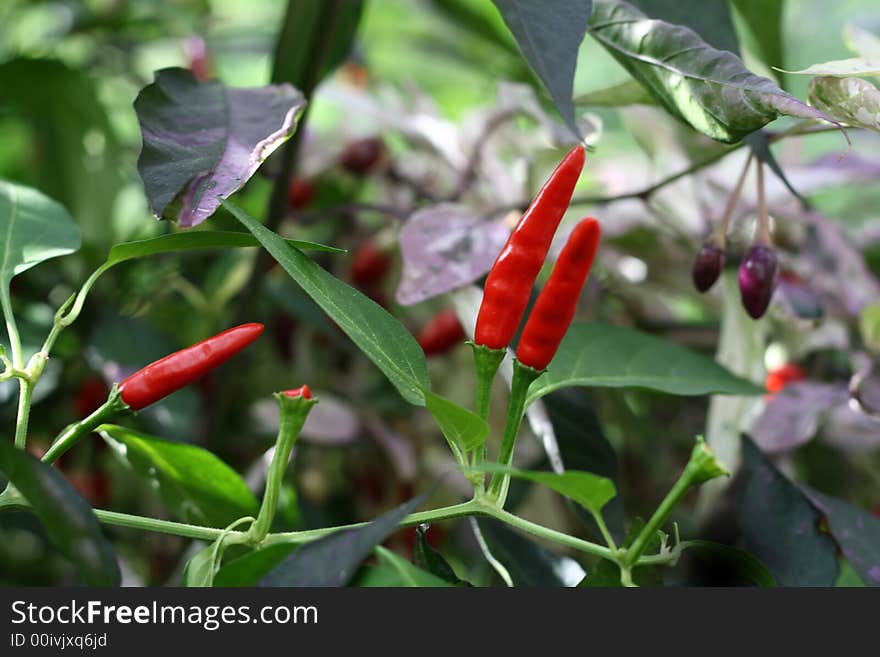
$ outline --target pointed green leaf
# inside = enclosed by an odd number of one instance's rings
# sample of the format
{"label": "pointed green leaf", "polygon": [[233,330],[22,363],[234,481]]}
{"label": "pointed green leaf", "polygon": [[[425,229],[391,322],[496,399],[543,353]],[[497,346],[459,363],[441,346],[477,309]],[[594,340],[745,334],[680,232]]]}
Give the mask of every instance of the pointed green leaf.
{"label": "pointed green leaf", "polygon": [[439,395],[429,392],[425,392],[425,400],[427,408],[434,418],[448,441],[462,451],[470,451],[484,444],[488,436],[489,430],[488,423],[474,413]]}
{"label": "pointed green leaf", "polygon": [[249,230],[272,256],[303,289],[339,326],[388,378],[405,400],[414,405],[425,405],[424,390],[431,389],[424,352],[409,331],[383,308],[361,293],[333,276],[297,249],[242,210],[229,202],[223,201],[223,205]]}
{"label": "pointed green leaf", "polygon": [[225,527],[240,517],[256,515],[259,506],[256,499],[240,476],[211,452],[194,445],[163,440],[128,428],[114,425],[102,425],[99,429],[100,434],[114,450],[115,454],[156,490],[169,509],[183,521],[215,527]]}
{"label": "pointed green leaf", "polygon": [[546,88],[566,123],[576,136],[580,137],[572,101],[574,77],[578,52],[592,9],[592,0],[544,0],[540,3],[529,0],[493,0],[508,27],[513,34],[523,55]]}
{"label": "pointed green leaf", "polygon": [[13,277],[46,260],[75,252],[80,248],[80,236],[78,227],[65,208],[36,190],[0,179],[0,235],[3,241],[0,262],[0,283],[6,288]]}
{"label": "pointed green leaf", "polygon": [[529,403],[557,389],[569,386],[614,387],[641,387],[679,395],[727,394],[732,395],[756,395],[765,393],[763,388],[734,375],[710,358],[648,334],[622,327],[585,322],[572,324],[548,370],[531,385],[528,398]]}
{"label": "pointed green leaf", "polygon": [[617,495],[616,488],[611,480],[588,472],[569,470],[562,473],[525,471],[505,467],[494,464],[486,464],[477,469],[491,473],[509,474],[514,477],[531,481],[548,487],[560,494],[573,500],[592,513],[598,514],[605,505]]}
{"label": "pointed green leaf", "polygon": [[880,75],[880,58],[851,58],[847,59],[830,61],[812,65],[804,69],[791,71],[786,69],[782,72],[792,74],[801,75],[842,77]]}

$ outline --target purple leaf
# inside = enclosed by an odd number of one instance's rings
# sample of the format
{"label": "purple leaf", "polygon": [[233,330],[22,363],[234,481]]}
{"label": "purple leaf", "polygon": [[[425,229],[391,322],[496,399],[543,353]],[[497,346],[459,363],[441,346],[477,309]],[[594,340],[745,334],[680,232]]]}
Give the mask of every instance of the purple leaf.
{"label": "purple leaf", "polygon": [[228,197],[243,186],[267,157],[295,131],[299,113],[306,103],[302,94],[288,83],[255,88],[227,88],[217,81],[199,83],[187,69],[172,68],[157,71],[154,82],[141,90],[134,104],[142,132],[143,147],[137,164],[152,211],[160,218],[176,219],[182,226],[189,227],[203,223],[219,206],[219,199]]}
{"label": "purple leaf", "polygon": [[822,431],[822,440],[848,452],[861,453],[870,452],[880,447],[880,420],[872,417],[852,408],[847,404],[843,403],[834,408],[829,414]]}
{"label": "purple leaf", "polygon": [[824,494],[802,485],[801,488],[814,507],[824,515],[830,532],[842,551],[843,555],[866,586],[880,587],[880,520],[869,512],[838,499]]}
{"label": "purple leaf", "polygon": [[408,219],[400,233],[400,241],[403,263],[402,278],[397,290],[397,300],[403,305],[412,305],[470,283],[488,272],[507,239],[509,231],[502,221],[485,219],[472,209],[452,204],[440,204],[416,212]]}
{"label": "purple leaf", "polygon": [[818,430],[821,415],[835,404],[847,398],[846,386],[839,385],[805,382],[799,382],[790,384],[772,397],[751,433],[753,440],[765,453],[775,453],[790,450],[800,446],[812,439]]}

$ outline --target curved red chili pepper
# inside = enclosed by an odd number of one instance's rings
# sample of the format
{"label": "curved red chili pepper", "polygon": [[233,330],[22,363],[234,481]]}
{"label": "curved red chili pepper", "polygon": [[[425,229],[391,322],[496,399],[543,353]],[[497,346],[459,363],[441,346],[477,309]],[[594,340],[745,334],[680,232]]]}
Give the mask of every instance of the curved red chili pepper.
{"label": "curved red chili pepper", "polygon": [[196,344],[171,354],[139,370],[122,381],[118,387],[122,400],[133,410],[140,410],[193,382],[223,363],[253,342],[263,332],[264,326],[258,323],[248,323],[230,329]]}
{"label": "curved red chili pepper", "polygon": [[423,328],[416,337],[426,356],[430,356],[444,353],[456,345],[464,341],[466,334],[457,316],[453,310],[447,309],[440,312],[429,322]]}
{"label": "curved red chili pepper", "polygon": [[578,300],[591,268],[599,243],[601,231],[598,221],[590,218],[582,221],[575,227],[562,250],[547,282],[539,295],[523,330],[516,353],[519,362],[536,370],[544,370],[552,359],[574,316]]}
{"label": "curved red chili pepper", "polygon": [[551,175],[521,219],[496,260],[486,279],[483,298],[477,319],[474,342],[496,350],[507,346],[518,328],[529,299],[530,291],[545,259],[556,230],[568,206],[585,161],[585,151],[580,145],[569,152]]}

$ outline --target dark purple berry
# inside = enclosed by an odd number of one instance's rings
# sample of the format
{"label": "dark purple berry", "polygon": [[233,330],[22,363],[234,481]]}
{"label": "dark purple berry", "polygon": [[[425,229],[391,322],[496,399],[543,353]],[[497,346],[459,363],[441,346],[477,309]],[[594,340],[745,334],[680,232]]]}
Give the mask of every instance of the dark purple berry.
{"label": "dark purple berry", "polygon": [[698,253],[693,266],[692,274],[694,285],[699,292],[705,292],[711,288],[718,279],[723,268],[725,256],[724,250],[718,246],[710,242],[705,242]]}
{"label": "dark purple berry", "polygon": [[769,246],[762,244],[757,244],[750,248],[743,259],[738,272],[738,280],[743,306],[752,318],[758,319],[765,313],[775,289],[778,269],[778,261],[774,250]]}

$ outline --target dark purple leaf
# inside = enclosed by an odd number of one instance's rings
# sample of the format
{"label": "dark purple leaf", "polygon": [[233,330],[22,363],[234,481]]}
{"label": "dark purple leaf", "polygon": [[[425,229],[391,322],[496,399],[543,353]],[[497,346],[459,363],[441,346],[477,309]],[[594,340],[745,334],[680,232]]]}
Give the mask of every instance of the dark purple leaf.
{"label": "dark purple leaf", "polygon": [[836,579],[839,567],[837,552],[833,541],[819,529],[820,516],[798,487],[781,473],[750,438],[743,437],[743,454],[742,483],[737,501],[737,514],[741,531],[745,540],[745,547],[769,569],[780,586],[832,586]]}
{"label": "dark purple leaf", "polygon": [[847,503],[842,500],[826,495],[806,486],[800,486],[810,501],[825,517],[829,529],[847,561],[867,586],[880,587],[880,520],[869,512]]}
{"label": "dark purple leaf", "polygon": [[440,204],[416,212],[408,219],[400,233],[400,242],[403,264],[402,278],[397,290],[397,300],[404,305],[412,305],[470,283],[488,272],[510,234],[508,229],[501,221],[487,220],[471,209],[456,204]]}
{"label": "dark purple leaf", "polygon": [[846,386],[808,382],[798,382],[790,384],[772,397],[751,433],[753,439],[764,452],[771,453],[781,452],[796,448],[812,439],[818,431],[822,414],[834,405],[847,398]]}
{"label": "dark purple leaf", "polygon": [[189,70],[172,68],[157,71],[154,82],[141,90],[134,104],[142,132],[143,146],[138,162],[138,167],[152,211],[159,217],[177,220],[181,226],[195,226],[207,219],[219,206],[219,198],[227,198],[245,184],[264,160],[294,132],[299,113],[306,103],[302,94],[288,83],[255,88],[229,88],[216,81],[198,82]]}

